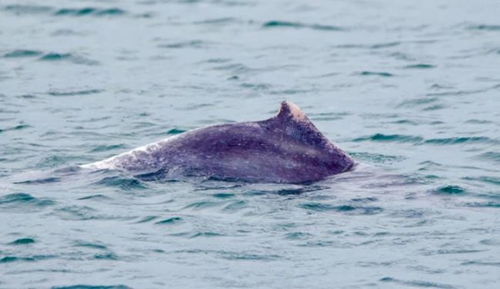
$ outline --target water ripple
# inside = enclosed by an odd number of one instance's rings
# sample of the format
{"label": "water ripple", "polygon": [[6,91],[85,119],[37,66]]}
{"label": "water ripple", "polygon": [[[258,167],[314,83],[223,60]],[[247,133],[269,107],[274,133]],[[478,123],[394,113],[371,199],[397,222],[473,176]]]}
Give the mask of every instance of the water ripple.
{"label": "water ripple", "polygon": [[8,5],[4,7],[4,10],[10,12],[14,13],[18,15],[25,14],[35,14],[51,12],[52,8],[48,6],[36,5],[25,5],[17,4],[15,5]]}
{"label": "water ripple", "polygon": [[495,25],[481,24],[479,25],[472,25],[467,28],[473,30],[491,31],[500,31],[500,25]]}
{"label": "water ripple", "polygon": [[85,57],[74,55],[70,53],[60,53],[52,52],[44,55],[39,58],[40,61],[53,62],[67,61],[75,64],[88,65],[95,65],[99,64],[99,62],[85,58]]}
{"label": "water ripple", "polygon": [[[155,224],[164,225],[168,225],[177,224],[183,221],[183,218],[179,217],[171,217],[164,219],[155,223]],[[144,220],[146,220],[145,218]]]}
{"label": "water ripple", "polygon": [[401,42],[393,41],[395,42],[389,42],[370,44],[343,44],[334,46],[335,48],[348,49],[359,49],[357,48],[373,50],[374,49],[382,49],[394,47],[401,45]]}
{"label": "water ripple", "polygon": [[387,72],[368,71],[367,71],[363,71],[359,73],[359,75],[364,76],[374,76],[389,77],[393,77],[394,75],[394,74]]}
{"label": "water ripple", "polygon": [[9,243],[11,245],[24,245],[31,244],[35,243],[35,240],[32,238],[20,238],[22,239],[18,239]]}
{"label": "water ripple", "polygon": [[270,29],[271,28],[305,28],[314,30],[327,31],[340,31],[344,30],[344,29],[338,26],[319,24],[308,24],[297,22],[283,21],[273,20],[271,21],[266,22],[261,26],[264,28]]}
{"label": "water ripple", "polygon": [[96,94],[100,93],[104,91],[103,89],[83,89],[85,90],[67,91],[50,91],[46,94],[53,96],[76,96],[85,95]]}
{"label": "water ripple", "polygon": [[203,48],[207,48],[209,45],[209,43],[205,41],[201,40],[191,40],[189,41],[177,42],[165,44],[161,44],[157,47],[164,48],[175,49],[192,48],[199,49]]}
{"label": "water ripple", "polygon": [[461,195],[466,193],[467,192],[463,187],[456,185],[449,185],[445,186],[442,186],[433,191],[438,194],[449,195]]}
{"label": "water ripple", "polygon": [[28,57],[32,57],[41,55],[43,53],[40,51],[35,50],[17,49],[4,54],[4,57],[7,58],[11,58]]}
{"label": "water ripple", "polygon": [[417,287],[433,288],[450,289],[454,289],[455,287],[451,285],[445,284],[437,283],[426,281],[415,280],[411,281],[406,281],[397,279],[390,277],[385,277],[380,279],[380,281],[385,282],[390,282],[408,286]]}
{"label": "water ripple", "polygon": [[18,15],[29,14],[48,14],[50,13],[55,16],[76,16],[80,17],[85,16],[118,16],[128,14],[125,10],[118,8],[104,8],[104,9],[92,7],[74,8],[66,8],[56,9],[52,7],[48,6],[32,5],[8,5],[4,7],[4,10]]}
{"label": "water ripple", "polygon": [[377,214],[384,210],[380,207],[363,206],[341,205],[336,206],[332,205],[323,203],[305,203],[300,205],[301,208],[311,211],[323,212],[328,211],[334,211],[343,213],[347,213],[364,215],[368,215]]}
{"label": "water ripple", "polygon": [[459,137],[437,138],[425,139],[419,136],[406,135],[394,134],[389,135],[387,134],[377,133],[370,136],[361,137],[353,139],[354,142],[370,141],[381,142],[392,142],[411,143],[418,144],[449,145],[464,144],[473,143],[496,144],[500,143],[500,140],[494,139],[487,137],[480,136],[476,137]]}
{"label": "water ripple", "polygon": [[144,183],[139,180],[135,178],[127,178],[116,176],[112,176],[114,177],[106,177],[101,180],[97,182],[97,184],[102,185],[104,185],[110,187],[115,187],[125,191],[132,190],[142,190],[147,188],[147,187]]}
{"label": "water ripple", "polygon": [[406,159],[406,157],[389,155],[379,154],[364,152],[349,152],[349,154],[357,160],[358,160],[375,163],[392,163],[401,161]]}
{"label": "water ripple", "polygon": [[91,153],[96,152],[102,152],[115,150],[119,149],[123,149],[127,148],[127,146],[123,144],[116,144],[112,145],[101,145],[97,146],[91,150],[90,151]]}
{"label": "water ripple", "polygon": [[0,264],[4,263],[21,262],[34,262],[49,259],[57,257],[53,255],[34,255],[32,256],[22,256],[24,257],[16,256],[6,256],[2,258],[0,258]]}
{"label": "water ripple", "polygon": [[14,208],[21,208],[22,206],[39,207],[43,207],[50,206],[55,204],[55,202],[51,200],[42,198],[40,199],[32,196],[32,195],[25,193],[15,193],[11,194],[8,194],[0,197],[0,207],[7,208],[7,207]]}
{"label": "water ripple", "polygon": [[485,266],[489,266],[500,267],[500,262],[496,262],[480,261],[465,261],[467,262],[462,262],[461,265],[467,266],[474,265]]}
{"label": "water ripple", "polygon": [[83,285],[79,284],[79,285],[58,286],[52,287],[50,288],[53,289],[131,289],[133,288],[123,285]]}
{"label": "water ripple", "polygon": [[405,142],[416,143],[420,142],[424,139],[423,138],[418,136],[405,135],[401,135],[397,134],[389,135],[378,133],[371,136],[363,137],[354,139],[353,141],[355,142],[368,141],[393,142]]}
{"label": "water ripple", "polygon": [[452,137],[450,138],[439,138],[429,139],[425,141],[425,143],[430,144],[446,145],[450,145],[466,143],[499,143],[499,141],[497,140],[486,137]]}
{"label": "water ripple", "polygon": [[101,9],[89,7],[84,7],[86,8],[66,8],[60,9],[55,12],[54,11],[54,15],[59,16],[87,16],[91,15],[98,16],[117,16],[126,14],[125,10],[119,8],[115,8]]}
{"label": "water ripple", "polygon": [[491,161],[495,163],[500,164],[500,152],[496,152],[490,151],[488,152],[484,152],[477,156],[480,159]]}
{"label": "water ripple", "polygon": [[436,68],[436,66],[435,65],[427,64],[414,64],[412,65],[408,65],[403,68],[408,69],[429,69]]}

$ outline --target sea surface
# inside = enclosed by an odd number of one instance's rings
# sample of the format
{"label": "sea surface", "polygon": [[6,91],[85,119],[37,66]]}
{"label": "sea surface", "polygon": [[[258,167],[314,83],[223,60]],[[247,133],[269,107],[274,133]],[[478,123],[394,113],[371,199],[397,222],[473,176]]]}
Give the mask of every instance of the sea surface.
{"label": "sea surface", "polygon": [[[0,288],[114,289],[139,288],[468,288],[494,289],[500,286],[500,0],[415,1],[383,0],[308,1],[304,0],[222,0],[32,1],[0,0]],[[190,179],[165,182],[145,182],[122,173],[107,171],[84,173],[75,168],[200,126],[266,119],[274,115],[283,99],[297,103],[322,132],[357,160],[356,170],[307,185],[257,184]]]}

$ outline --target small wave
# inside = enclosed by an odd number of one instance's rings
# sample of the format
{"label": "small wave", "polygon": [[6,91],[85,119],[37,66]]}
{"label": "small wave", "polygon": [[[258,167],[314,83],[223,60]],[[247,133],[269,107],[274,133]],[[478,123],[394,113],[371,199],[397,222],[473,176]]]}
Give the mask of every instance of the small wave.
{"label": "small wave", "polygon": [[32,238],[22,238],[18,239],[9,243],[11,245],[26,245],[35,243],[35,240]]}
{"label": "small wave", "polygon": [[474,143],[491,143],[496,144],[500,142],[500,141],[486,137],[460,137],[438,138],[428,139],[426,140],[419,136],[403,135],[396,134],[390,135],[380,133],[374,134],[374,135],[353,139],[354,142],[370,141],[387,142],[405,142],[419,144],[451,145],[459,144]]}
{"label": "small wave", "polygon": [[487,251],[487,250],[467,249],[440,249],[436,250],[425,250],[423,253],[424,256],[441,255],[446,255],[463,254],[467,254],[483,252]]}
{"label": "small wave", "polygon": [[202,209],[212,207],[219,205],[220,205],[220,203],[211,201],[197,201],[199,202],[194,202],[184,207],[185,209],[189,208],[198,209]]}
{"label": "small wave", "polygon": [[294,232],[290,233],[287,233],[285,236],[286,239],[293,240],[303,240],[308,239],[312,236],[310,233],[298,232]]}
{"label": "small wave", "polygon": [[218,193],[211,195],[216,198],[223,199],[231,198],[235,196],[235,194],[229,193]]}
{"label": "small wave", "polygon": [[197,48],[195,49],[204,48],[208,46],[208,45],[209,44],[204,41],[200,40],[193,40],[189,41],[179,42],[167,44],[162,44],[158,45],[158,47],[163,48],[175,49],[188,48]]}
{"label": "small wave", "polygon": [[410,108],[421,105],[426,105],[438,101],[439,99],[435,97],[425,97],[423,98],[418,98],[414,99],[406,100],[400,103],[397,107],[410,107]]}
{"label": "small wave", "polygon": [[393,47],[399,46],[401,43],[402,42],[396,42],[378,43],[370,45],[366,48],[373,49],[377,49]]}
{"label": "small wave", "polygon": [[385,72],[367,71],[363,71],[359,73],[359,75],[364,76],[375,76],[388,77],[392,77],[395,76],[391,73]]}
{"label": "small wave", "polygon": [[310,113],[309,116],[312,120],[317,121],[327,121],[338,120],[342,119],[346,116],[350,115],[349,113],[343,112],[338,112],[336,113],[332,112],[328,112],[326,113]]}
{"label": "small wave", "polygon": [[388,42],[384,43],[366,44],[343,44],[334,46],[335,48],[348,49],[375,49],[381,49],[399,46],[402,42]]}
{"label": "small wave", "polygon": [[64,219],[71,220],[89,220],[102,219],[96,214],[97,210],[87,206],[81,206],[71,205],[73,206],[68,206],[57,209],[56,211],[59,216],[60,217]]}
{"label": "small wave", "polygon": [[75,243],[75,246],[79,247],[83,247],[95,249],[102,250],[106,250],[108,249],[105,245],[96,243],[84,242],[83,242],[80,241]]}
{"label": "small wave", "polygon": [[496,163],[500,164],[500,152],[486,152],[479,155],[478,158],[486,160],[495,162]]}
{"label": "small wave", "polygon": [[14,50],[10,52],[4,54],[4,57],[7,58],[13,58],[28,57],[32,57],[41,55],[42,53],[41,51],[33,50],[28,50],[21,49],[17,50]]}
{"label": "small wave", "polygon": [[500,25],[493,25],[481,24],[479,25],[472,25],[468,27],[468,29],[473,30],[491,31],[500,31]]}
{"label": "small wave", "polygon": [[146,223],[154,220],[158,218],[157,216],[147,216],[145,217],[144,217],[138,221],[134,223]]}
{"label": "small wave", "polygon": [[477,208],[500,208],[500,203],[498,202],[468,202],[464,204],[466,207]]}
{"label": "small wave", "polygon": [[443,289],[454,289],[455,287],[451,285],[446,284],[436,283],[433,282],[416,280],[408,281],[401,280],[390,277],[384,277],[379,280],[379,281],[384,282],[389,282],[398,283],[402,285],[410,286],[415,287],[438,288]]}
{"label": "small wave", "polygon": [[19,205],[28,205],[38,207],[42,207],[49,206],[55,204],[55,202],[51,200],[47,199],[39,199],[29,194],[23,193],[15,193],[6,195],[0,197],[0,207],[4,207],[8,206],[17,207],[19,208]]}
{"label": "small wave", "polygon": [[500,267],[500,262],[496,262],[480,261],[465,261],[467,262],[462,262],[460,265],[470,266],[471,265],[487,266],[491,266]]}
{"label": "small wave", "polygon": [[391,142],[405,142],[416,143],[420,142],[424,139],[423,138],[418,136],[404,135],[395,134],[391,135],[387,135],[379,133],[370,136],[353,139],[354,142],[369,141]]}
{"label": "small wave", "polygon": [[275,193],[275,194],[284,196],[289,195],[298,195],[306,193],[320,190],[325,189],[325,187],[319,187],[311,186],[309,187],[305,186],[307,187],[294,188],[282,189],[274,191],[271,191],[271,193]]}
{"label": "small wave", "polygon": [[487,137],[452,137],[450,138],[438,138],[425,140],[425,143],[430,144],[448,145],[451,144],[473,143],[498,143],[498,141]]}
{"label": "small wave", "polygon": [[60,178],[53,177],[50,177],[46,178],[38,179],[22,181],[18,182],[13,182],[16,184],[44,184],[58,182],[60,181]]}
{"label": "small wave", "polygon": [[351,199],[351,201],[356,202],[365,203],[378,201],[379,200],[375,197],[364,197],[362,198],[355,198]]}
{"label": "small wave", "polygon": [[99,64],[99,62],[92,60],[79,56],[74,55],[70,53],[60,53],[53,52],[45,54],[38,59],[41,61],[53,62],[64,61],[68,61],[75,64],[90,65],[95,65]]}
{"label": "small wave", "polygon": [[25,14],[37,14],[51,12],[52,8],[48,6],[34,5],[24,5],[19,4],[15,5],[8,5],[4,7],[4,10],[10,12],[14,13],[18,15]]}
{"label": "small wave", "polygon": [[115,176],[113,177],[107,177],[97,182],[97,184],[102,185],[104,185],[110,187],[116,187],[122,190],[139,190],[146,189],[147,187],[144,183],[134,178],[127,178]]}
{"label": "small wave", "polygon": [[467,95],[471,95],[485,92],[491,89],[491,87],[487,88],[471,90],[461,90],[449,91],[430,93],[425,94],[428,96],[454,96]]}
{"label": "small wave", "polygon": [[41,60],[48,61],[52,61],[68,59],[72,57],[73,56],[69,53],[49,53],[44,55],[39,59]]}
{"label": "small wave", "polygon": [[18,98],[27,99],[34,99],[38,97],[32,94],[21,94],[23,95],[19,95]]}
{"label": "small wave", "polygon": [[15,256],[6,256],[0,259],[0,264],[3,263],[22,262],[33,262],[37,261],[44,260],[56,257],[57,256],[51,255],[36,255],[32,256],[23,257]]}
{"label": "small wave", "polygon": [[117,144],[115,145],[100,145],[92,149],[90,152],[101,152],[114,150],[118,149],[122,149],[126,148],[126,145],[122,144]]}
{"label": "small wave", "polygon": [[89,89],[85,90],[67,91],[51,91],[47,93],[48,95],[55,96],[72,96],[87,95],[100,93],[104,91],[105,90],[99,89]]}
{"label": "small wave", "polygon": [[479,119],[470,119],[466,121],[465,122],[465,123],[472,124],[476,124],[480,125],[493,123],[491,122],[493,121]]}
{"label": "small wave", "polygon": [[404,160],[406,158],[402,156],[398,156],[379,154],[363,152],[350,152],[348,153],[356,159],[362,160],[367,162],[378,163],[392,163]]}
{"label": "small wave", "polygon": [[413,65],[408,65],[403,68],[408,69],[429,69],[436,68],[436,66],[435,65],[427,64],[415,64]]}
{"label": "small wave", "polygon": [[94,257],[94,259],[101,260],[117,260],[120,258],[114,253],[110,252],[106,252],[106,253],[99,254],[95,254]]}
{"label": "small wave", "polygon": [[275,190],[251,190],[244,193],[246,195],[254,196],[270,194],[275,194],[284,196],[289,195],[299,195],[304,193],[318,191],[326,189],[328,189],[328,187],[322,186],[302,186],[304,187],[292,188],[287,188]]}
{"label": "small wave", "polygon": [[230,17],[223,17],[225,18],[220,18],[208,19],[200,21],[196,21],[192,23],[194,24],[199,25],[220,25],[225,24],[238,22],[238,19]]}
{"label": "small wave", "polygon": [[264,83],[241,83],[239,86],[243,88],[246,88],[251,89],[257,91],[266,91],[270,89],[271,87],[271,85]]}
{"label": "small wave", "polygon": [[223,208],[223,211],[233,212],[238,211],[242,209],[247,207],[247,202],[240,200],[241,201],[236,201],[231,203],[227,205]]}
{"label": "small wave", "polygon": [[84,7],[86,8],[66,8],[60,9],[55,12],[54,11],[54,15],[59,16],[91,16],[89,15],[96,16],[117,16],[126,14],[126,11],[119,8],[115,8],[101,9],[89,7]]}
{"label": "small wave", "polygon": [[183,221],[183,218],[179,217],[171,217],[157,222],[154,224],[164,225],[168,225],[175,224],[179,223]]}
{"label": "small wave", "polygon": [[214,70],[220,70],[227,71],[231,71],[232,74],[244,74],[249,72],[253,70],[249,67],[243,64],[239,63],[234,63],[232,64],[221,65],[219,66],[213,67]]}
{"label": "small wave", "polygon": [[[36,165],[37,168],[43,168],[52,167],[50,168],[59,167],[67,163],[76,161],[81,160],[80,157],[76,156],[55,155],[54,155],[43,158]],[[71,173],[73,172],[68,172]]]}
{"label": "small wave", "polygon": [[438,110],[446,108],[446,106],[438,104],[430,106],[424,108],[423,110],[426,111],[431,111]]}
{"label": "small wave", "polygon": [[50,288],[53,289],[131,289],[133,288],[123,285],[70,285],[68,286],[57,286]]}
{"label": "small wave", "polygon": [[31,126],[27,124],[21,124],[17,125],[13,127],[2,129],[0,129],[0,133],[10,131],[22,130],[23,129],[30,128]]}
{"label": "small wave", "polygon": [[189,238],[209,237],[220,237],[225,235],[219,233],[213,232],[196,232],[189,236]]}
{"label": "small wave", "polygon": [[490,176],[483,176],[479,177],[465,177],[462,179],[468,180],[477,181],[490,184],[499,185],[500,185],[500,177]]}
{"label": "small wave", "polygon": [[455,185],[446,185],[448,186],[444,186],[440,187],[433,191],[433,192],[437,194],[450,195],[459,195],[464,194],[467,192],[466,189],[462,188],[461,186]]}
{"label": "small wave", "polygon": [[271,21],[266,22],[261,26],[264,28],[268,28],[266,29],[273,28],[305,28],[314,30],[327,31],[340,31],[345,30],[342,28],[337,26],[320,24],[306,24],[298,22],[282,21],[273,20]]}
{"label": "small wave", "polygon": [[172,135],[180,134],[186,132],[186,130],[175,128],[173,129],[171,129],[167,131],[167,134]]}
{"label": "small wave", "polygon": [[364,215],[370,215],[379,213],[384,210],[380,207],[367,207],[347,205],[342,205],[336,206],[328,204],[320,203],[305,203],[300,205],[301,208],[312,211],[322,212],[329,211],[333,211],[345,213],[350,213]]}
{"label": "small wave", "polygon": [[402,218],[407,218],[414,219],[414,218],[418,219],[422,218],[428,214],[428,212],[424,210],[420,209],[406,209],[404,210],[397,210],[391,213],[390,215],[391,217]]}
{"label": "small wave", "polygon": [[240,260],[261,261],[272,261],[282,258],[278,255],[256,254],[249,253],[231,252],[220,252],[220,256],[225,259],[230,260]]}

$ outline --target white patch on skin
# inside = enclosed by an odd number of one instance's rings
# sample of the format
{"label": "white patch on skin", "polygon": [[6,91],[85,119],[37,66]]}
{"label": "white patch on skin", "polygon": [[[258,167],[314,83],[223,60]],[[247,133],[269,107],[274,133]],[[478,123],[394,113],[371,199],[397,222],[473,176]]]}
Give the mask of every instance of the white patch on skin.
{"label": "white patch on skin", "polygon": [[307,119],[305,113],[303,113],[299,107],[295,104],[291,102],[287,101],[286,100],[286,104],[287,104],[294,119],[304,121]]}
{"label": "white patch on skin", "polygon": [[185,134],[180,134],[178,135],[174,135],[160,141],[142,146],[134,149],[100,161],[88,164],[82,165],[79,167],[86,169],[93,169],[97,170],[104,169],[117,169],[117,166],[115,164],[118,160],[124,157],[129,156],[134,157],[132,158],[137,158],[137,152],[144,152],[146,153],[151,152],[161,147],[165,144],[174,140]]}

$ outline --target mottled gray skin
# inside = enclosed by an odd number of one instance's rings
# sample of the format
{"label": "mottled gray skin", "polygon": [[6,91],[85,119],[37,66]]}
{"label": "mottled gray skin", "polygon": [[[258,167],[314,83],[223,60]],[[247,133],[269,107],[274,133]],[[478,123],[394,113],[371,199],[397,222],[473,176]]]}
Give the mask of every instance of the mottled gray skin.
{"label": "mottled gray skin", "polygon": [[117,156],[97,163],[90,164],[83,167],[101,169],[105,168],[123,170],[139,176],[158,178],[184,176],[199,176],[225,180],[239,180],[252,182],[301,183],[321,180],[331,175],[342,173],[352,169],[355,163],[352,158],[329,141],[313,124],[295,104],[283,101],[278,115],[262,121],[217,125],[194,130]]}

